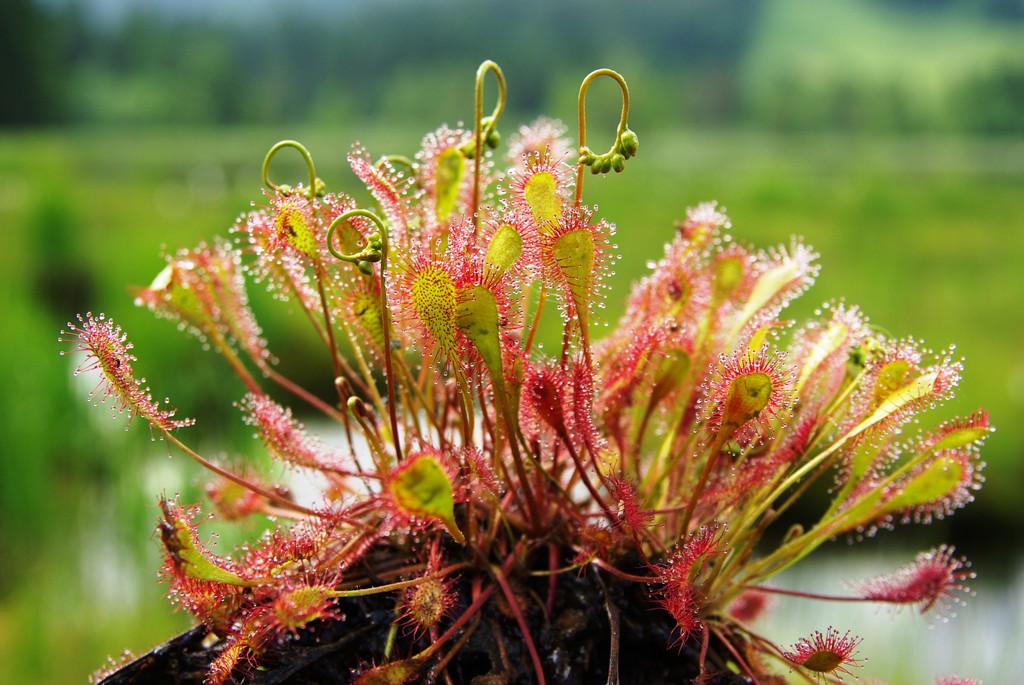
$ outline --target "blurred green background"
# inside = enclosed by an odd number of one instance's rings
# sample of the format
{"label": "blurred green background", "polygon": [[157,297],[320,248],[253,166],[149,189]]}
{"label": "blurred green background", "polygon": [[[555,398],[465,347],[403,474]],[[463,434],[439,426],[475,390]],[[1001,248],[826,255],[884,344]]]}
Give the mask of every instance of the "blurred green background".
{"label": "blurred green background", "polygon": [[[5,0],[0,6],[0,310],[3,375],[0,481],[0,682],[79,683],[110,654],[145,650],[188,623],[170,610],[156,581],[155,500],[161,491],[197,501],[203,475],[136,424],[129,428],[82,400],[90,388],[70,378],[74,360],[58,356],[57,332],[76,312],[104,311],[120,322],[137,346],[139,373],[199,424],[187,435],[206,454],[234,459],[253,450],[233,404],[245,391],[199,344],[133,306],[127,285],[147,284],[162,267],[161,253],[224,235],[236,216],[260,198],[259,166],[267,148],[281,138],[298,138],[311,150],[328,185],[360,194],[343,156],[357,139],[372,152],[412,154],[425,131],[471,118],[474,69],[485,58],[501,63],[510,87],[503,134],[543,113],[573,123],[578,81],[594,67],[613,66],[628,78],[633,98],[631,126],[641,137],[640,155],[621,176],[588,180],[585,197],[617,224],[622,253],[606,315],[614,322],[629,284],[660,251],[686,207],[713,198],[728,209],[737,238],[765,247],[801,234],[821,253],[822,277],[789,315],[800,320],[822,302],[844,297],[895,336],[914,335],[938,350],[955,343],[967,366],[958,396],[935,413],[935,420],[987,407],[998,429],[985,448],[988,482],[973,505],[946,522],[883,534],[863,545],[871,555],[915,551],[948,539],[976,562],[981,598],[962,611],[967,626],[948,634],[964,674],[1008,683],[1014,674],[991,648],[1021,643],[1024,455],[1024,49],[1024,3],[1020,0],[696,1],[660,0],[643,3],[525,0],[503,3],[462,0],[304,0],[284,5],[267,1]],[[254,291],[255,306],[285,370],[313,387],[329,387],[320,353],[295,317]],[[596,86],[588,103],[591,144],[603,147],[619,114],[616,89]],[[931,681],[932,657],[870,670],[894,684]],[[303,177],[284,160],[274,175]],[[976,623],[994,632],[966,641]],[[235,544],[225,531],[220,548]]]}

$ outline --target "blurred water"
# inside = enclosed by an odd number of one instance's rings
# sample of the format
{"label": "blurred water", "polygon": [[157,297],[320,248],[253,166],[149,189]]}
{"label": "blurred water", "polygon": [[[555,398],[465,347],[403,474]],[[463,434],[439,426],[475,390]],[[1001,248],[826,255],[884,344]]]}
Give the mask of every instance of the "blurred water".
{"label": "blurred water", "polygon": [[[779,596],[775,609],[754,627],[785,649],[815,630],[825,631],[829,626],[863,637],[859,655],[866,659],[863,669],[855,669],[855,675],[869,683],[873,677],[891,685],[925,685],[934,681],[935,676],[954,673],[966,677],[978,678],[988,685],[997,685],[1021,682],[1022,668],[1018,652],[1024,644],[1024,557],[1014,560],[1008,575],[989,567],[998,562],[974,564],[980,577],[969,584],[976,596],[966,598],[966,604],[956,608],[956,616],[945,620],[932,616],[920,616],[913,608],[894,614],[887,607],[859,602],[826,602]],[[909,563],[913,556],[873,555],[851,550],[846,554],[806,562],[780,574],[773,584],[782,588],[839,595],[849,594],[842,582],[873,577],[896,569]]]}

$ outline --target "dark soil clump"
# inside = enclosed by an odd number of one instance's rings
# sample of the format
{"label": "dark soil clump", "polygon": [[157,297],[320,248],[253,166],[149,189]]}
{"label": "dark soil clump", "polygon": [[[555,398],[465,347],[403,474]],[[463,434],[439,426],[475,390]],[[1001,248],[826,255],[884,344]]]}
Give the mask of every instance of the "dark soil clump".
{"label": "dark soil clump", "polygon": [[[545,616],[546,578],[513,588],[525,610],[525,617],[543,663],[546,681],[553,685],[589,685],[609,682],[609,668],[617,668],[620,685],[652,685],[689,683],[698,676],[700,644],[692,641],[679,646],[672,619],[652,603],[646,585],[618,580],[591,570],[580,576],[566,574],[559,576],[552,616]],[[394,599],[385,595],[343,600],[337,604],[345,619],[316,624],[295,638],[282,641],[261,659],[261,669],[235,674],[234,683],[307,685],[352,682],[359,673],[386,660],[383,655],[389,628],[394,618]],[[503,597],[498,595],[485,605],[471,635],[445,667],[453,685],[527,685],[537,682],[518,624]],[[200,625],[170,640],[101,680],[102,685],[187,685],[203,682],[218,645],[205,646],[209,632]],[[705,676],[706,685],[748,685],[751,680],[727,671],[712,641],[706,660],[706,670],[719,675]],[[426,647],[430,636],[403,636],[400,629],[395,651],[398,656],[409,656]],[[426,663],[416,682],[447,682],[431,669],[436,663]],[[468,587],[461,590],[468,605]],[[612,659],[614,641],[616,660]]]}

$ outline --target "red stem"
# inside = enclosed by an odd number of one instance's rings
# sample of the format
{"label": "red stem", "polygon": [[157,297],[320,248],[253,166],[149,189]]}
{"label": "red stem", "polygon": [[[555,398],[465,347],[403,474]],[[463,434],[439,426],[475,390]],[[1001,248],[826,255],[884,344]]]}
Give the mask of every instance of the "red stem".
{"label": "red stem", "polygon": [[506,598],[523,635],[525,643],[530,655],[533,667],[537,675],[537,682],[541,685],[546,685],[545,679],[539,655],[531,636],[530,631],[517,599],[507,581],[502,570],[497,567],[492,567],[494,577]]}
{"label": "red stem", "polygon": [[400,463],[403,459],[400,436],[398,430],[398,421],[397,417],[395,380],[392,359],[392,354],[390,334],[391,321],[390,314],[387,304],[386,273],[388,254],[388,238],[384,227],[379,227],[382,240],[380,268],[380,304],[382,320],[383,349],[388,399],[389,417],[395,451],[396,463]]}
{"label": "red stem", "polygon": [[839,596],[778,588],[759,586],[751,586],[745,585],[741,588],[760,591],[775,594],[811,599],[830,601],[844,601],[848,602],[859,601],[871,601],[863,597],[855,596]]}
{"label": "red stem", "polygon": [[546,609],[549,616],[553,615],[556,595],[558,576],[559,574],[555,572],[558,566],[559,560],[558,546],[553,543],[549,543],[548,547],[549,557],[549,571],[551,572],[548,579],[548,595],[546,605]]}
{"label": "red stem", "polygon": [[649,583],[656,579],[652,577],[635,575],[620,570],[596,556],[590,563],[624,580],[643,583]]}
{"label": "red stem", "polygon": [[684,535],[688,532],[689,524],[703,490],[707,483],[714,465],[718,460],[723,446],[731,434],[723,428],[719,432],[708,453],[706,461],[697,483],[691,491],[690,498],[682,520],[682,525],[680,530]]}
{"label": "red stem", "polygon": [[310,516],[317,516],[316,512],[252,482],[207,460],[176,438],[168,430],[162,430],[163,434],[168,441],[205,468],[241,486],[266,498],[279,506]]}
{"label": "red stem", "polygon": [[344,420],[344,415],[336,409],[278,372],[272,369],[267,369],[266,373],[270,379],[282,387],[325,414],[337,420]]}
{"label": "red stem", "polygon": [[725,637],[721,632],[715,630],[716,635],[725,647],[733,656],[737,662],[750,679],[753,681],[754,685],[761,685],[753,671],[731,643]]}
{"label": "red stem", "polygon": [[450,627],[429,647],[422,654],[423,658],[428,658],[434,654],[443,644],[449,640],[460,630],[467,620],[479,611],[482,606],[490,597],[494,592],[494,586],[489,586],[481,591],[476,598]]}

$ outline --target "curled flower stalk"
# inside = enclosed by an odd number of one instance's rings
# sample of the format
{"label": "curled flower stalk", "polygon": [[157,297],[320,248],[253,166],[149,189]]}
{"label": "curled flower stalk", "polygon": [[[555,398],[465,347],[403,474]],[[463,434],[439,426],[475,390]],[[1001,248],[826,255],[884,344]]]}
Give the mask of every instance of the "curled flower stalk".
{"label": "curled flower stalk", "polygon": [[[590,167],[593,174],[601,174],[613,170],[618,173],[624,170],[626,160],[636,155],[639,148],[639,140],[635,132],[628,128],[628,120],[630,104],[629,90],[625,80],[618,72],[610,69],[599,69],[590,73],[583,81],[579,90],[577,107],[579,139],[575,204],[579,205],[582,195],[584,167]],[[614,142],[608,152],[599,155],[592,152],[586,144],[586,124],[585,105],[586,93],[592,82],[602,76],[612,78],[620,88],[622,95],[622,107],[619,122],[616,129]]]}
{"label": "curled flower stalk", "polygon": [[[83,315],[60,334],[69,351],[86,355],[78,371],[100,374],[91,398],[146,421],[157,435],[214,474],[207,491],[218,515],[233,521],[260,514],[274,518],[268,530],[231,554],[214,554],[204,540],[200,510],[164,496],[158,528],[171,599],[197,619],[207,683],[235,683],[330,667],[340,683],[554,683],[696,681],[738,684],[774,682],[792,670],[811,680],[837,682],[860,671],[859,638],[832,626],[785,649],[751,627],[778,600],[879,602],[945,616],[969,594],[970,565],[945,545],[921,554],[909,565],[833,596],[777,589],[770,580],[833,539],[945,517],[969,502],[982,482],[981,446],[992,429],[983,410],[915,434],[915,419],[951,396],[963,372],[962,361],[912,340],[887,337],[853,304],[827,302],[809,322],[782,323],[786,307],[809,289],[819,270],[817,253],[798,240],[768,250],[731,240],[729,216],[713,202],[687,209],[660,257],[631,289],[625,313],[600,340],[596,334],[614,257],[616,226],[583,201],[583,169],[620,171],[638,151],[637,135],[628,128],[629,92],[621,75],[605,68],[587,75],[578,93],[579,159],[572,163],[564,126],[545,118],[519,130],[499,172],[497,122],[508,98],[503,73],[492,61],[477,71],[472,130],[437,128],[414,154],[373,156],[357,143],[346,159],[376,205],[372,210],[317,178],[311,152],[295,141],[280,142],[264,159],[264,200],[232,227],[236,239],[179,251],[136,301],[209,343],[240,380],[237,404],[258,448],[286,467],[280,480],[224,468],[182,441],[178,429],[190,426],[132,375],[133,349],[120,328],[104,316]],[[283,377],[248,304],[246,288],[255,282],[293,304],[321,344],[328,399]],[[611,150],[597,155],[586,145],[585,92],[599,76],[613,79],[622,91],[622,111]],[[293,186],[270,181],[269,162],[284,149],[302,155],[309,182]],[[287,481],[300,471],[324,486],[311,503],[293,500]],[[556,318],[561,344],[547,355],[535,341],[547,318]],[[483,80],[495,77],[498,100],[491,116],[483,116]],[[832,500],[815,511],[805,494],[824,490]],[[789,531],[777,531],[782,514],[802,519]]]}

